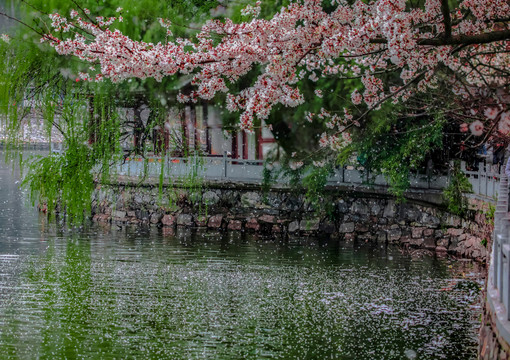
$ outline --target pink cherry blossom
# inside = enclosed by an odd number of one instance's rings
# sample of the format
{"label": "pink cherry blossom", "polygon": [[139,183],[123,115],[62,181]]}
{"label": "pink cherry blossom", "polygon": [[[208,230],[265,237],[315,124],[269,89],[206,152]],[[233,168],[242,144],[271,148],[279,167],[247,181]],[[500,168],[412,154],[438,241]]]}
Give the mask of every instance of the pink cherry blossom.
{"label": "pink cherry blossom", "polygon": [[292,170],[296,170],[302,167],[305,164],[301,161],[297,161],[299,162],[291,162],[290,161],[289,166]]}
{"label": "pink cherry blossom", "polygon": [[510,111],[507,111],[502,113],[500,118],[500,122],[506,123],[510,123]]}
{"label": "pink cherry blossom", "polygon": [[498,130],[501,134],[505,135],[509,135],[510,131],[510,111],[506,111],[508,112],[503,112],[500,117],[500,119],[498,125]]}
{"label": "pink cherry blossom", "polygon": [[470,124],[469,128],[471,132],[474,136],[480,136],[483,134],[484,126],[482,122],[478,120],[477,120]]}
{"label": "pink cherry blossom", "polygon": [[351,100],[353,103],[353,104],[357,105],[361,104],[362,100],[363,99],[361,94],[359,93],[357,89],[356,90],[355,89],[351,95]]}
{"label": "pink cherry blossom", "polygon": [[485,109],[484,112],[485,117],[491,120],[495,120],[499,112],[499,110],[495,107],[489,107]]}
{"label": "pink cherry blossom", "polygon": [[[98,65],[98,71],[81,78],[88,81],[101,81],[106,78],[116,82],[132,78],[153,78],[159,81],[175,74],[193,75],[194,92],[178,95],[178,101],[187,102],[212,99],[217,93],[227,93],[226,107],[230,111],[240,111],[239,124],[241,129],[252,130],[255,118],[265,120],[276,105],[295,107],[306,101],[299,87],[300,80],[317,82],[324,77],[359,78],[363,87],[350,95],[354,108],[346,111],[342,119],[320,113],[331,133],[322,135],[319,144],[337,150],[351,141],[350,134],[345,131],[352,125],[360,125],[361,118],[387,101],[395,103],[405,102],[414,94],[436,88],[443,77],[439,73],[439,69],[446,68],[457,77],[451,79],[451,92],[463,101],[482,94],[490,100],[483,113],[488,120],[495,120],[500,112],[510,107],[505,101],[510,83],[507,71],[509,61],[510,33],[500,22],[510,14],[510,3],[506,0],[465,0],[443,15],[442,5],[450,6],[446,0],[425,0],[422,7],[415,7],[403,0],[380,0],[347,2],[342,0],[332,0],[332,9],[324,10],[318,0],[295,0],[268,19],[259,18],[261,2],[246,6],[242,13],[248,20],[236,23],[229,19],[207,21],[195,38],[170,40],[154,44],[131,39],[113,27],[122,18],[98,16],[95,22],[82,18],[73,10],[69,19],[59,14],[50,15],[53,33],[43,37],[59,54],[72,56]],[[232,91],[233,84],[256,67],[262,70],[252,85],[237,92]],[[468,127],[476,137],[483,132],[483,124],[477,120]],[[159,19],[160,23],[171,37],[169,20]],[[321,89],[316,89],[315,96],[322,97]]]}

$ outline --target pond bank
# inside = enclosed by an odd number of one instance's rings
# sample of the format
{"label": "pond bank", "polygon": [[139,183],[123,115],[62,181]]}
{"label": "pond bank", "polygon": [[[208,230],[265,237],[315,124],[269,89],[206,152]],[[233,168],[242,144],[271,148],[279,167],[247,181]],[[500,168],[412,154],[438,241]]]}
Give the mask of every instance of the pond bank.
{"label": "pond bank", "polygon": [[156,186],[137,186],[133,184],[119,183],[98,186],[94,193],[92,202],[93,220],[100,222],[110,222],[132,224],[152,224],[169,228],[177,226],[205,228],[229,231],[245,231],[281,237],[312,236],[327,236],[334,239],[397,244],[407,248],[421,248],[440,253],[446,253],[485,262],[492,228],[487,212],[473,211],[468,220],[448,213],[433,204],[411,200],[404,203],[396,203],[392,197],[360,190],[342,191],[329,190],[320,202],[324,206],[320,209],[305,200],[304,194],[292,189],[272,189],[265,192],[256,186],[229,186],[225,184],[200,188],[173,186],[164,186],[161,190]]}

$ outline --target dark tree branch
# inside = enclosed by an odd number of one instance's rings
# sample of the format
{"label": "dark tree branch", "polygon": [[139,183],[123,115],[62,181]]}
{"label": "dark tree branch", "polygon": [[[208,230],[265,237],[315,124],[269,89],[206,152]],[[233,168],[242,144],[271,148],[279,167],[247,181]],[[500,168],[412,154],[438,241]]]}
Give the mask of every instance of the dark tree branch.
{"label": "dark tree branch", "polygon": [[[488,33],[484,33],[473,35],[454,35],[449,38],[445,38],[444,36],[432,39],[418,39],[417,44],[423,46],[436,46],[459,45],[466,45],[483,44],[506,40],[510,40],[510,30],[505,30],[501,31],[495,31]],[[381,38],[377,38],[373,39],[370,39],[369,42],[375,44],[385,44],[388,42],[387,39]]]}
{"label": "dark tree branch", "polygon": [[394,92],[391,93],[381,99],[373,105],[357,118],[356,121],[360,121],[362,119],[372,111],[385,102],[390,99],[396,96],[405,89],[419,81],[422,76],[426,74],[426,71],[423,71],[416,76],[407,83]]}
{"label": "dark tree branch", "polygon": [[18,23],[28,28],[38,34],[42,37],[46,39],[49,37],[45,34],[39,31],[33,27],[22,21],[16,18],[11,16],[4,12],[1,12],[0,10],[0,15],[5,17]]}
{"label": "dark tree branch", "polygon": [[448,3],[448,0],[441,0],[441,9],[443,17],[444,26],[445,26],[444,34],[444,38],[446,39],[450,39],[452,34],[450,11]]}
{"label": "dark tree branch", "polygon": [[49,15],[49,14],[45,12],[40,9],[37,8],[33,5],[28,2],[24,0],[21,0],[21,2],[25,4],[37,12],[41,14],[48,15]]}
{"label": "dark tree branch", "polygon": [[92,24],[97,24],[87,13],[84,8],[80,6],[80,4],[75,0],[71,0],[80,10],[87,18]]}

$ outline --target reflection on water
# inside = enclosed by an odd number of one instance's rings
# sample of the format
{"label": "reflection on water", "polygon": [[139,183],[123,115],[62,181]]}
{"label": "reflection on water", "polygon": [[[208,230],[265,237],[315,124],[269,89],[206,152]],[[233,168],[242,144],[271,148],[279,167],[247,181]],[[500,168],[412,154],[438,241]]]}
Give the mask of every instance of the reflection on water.
{"label": "reflection on water", "polygon": [[[49,224],[32,209],[23,205],[23,195],[17,191],[11,174],[4,166],[0,171],[0,331],[0,352],[2,358],[73,358],[265,359],[467,359],[476,357],[476,319],[479,284],[467,279],[476,271],[471,263],[451,263],[447,260],[428,257],[417,259],[402,254],[397,248],[354,244],[331,244],[317,240],[318,245],[311,246],[295,243],[273,243],[235,234],[191,233],[185,230],[174,233],[161,229],[92,225],[78,229],[66,229],[53,223]],[[453,277],[454,270],[463,273],[460,280]]]}

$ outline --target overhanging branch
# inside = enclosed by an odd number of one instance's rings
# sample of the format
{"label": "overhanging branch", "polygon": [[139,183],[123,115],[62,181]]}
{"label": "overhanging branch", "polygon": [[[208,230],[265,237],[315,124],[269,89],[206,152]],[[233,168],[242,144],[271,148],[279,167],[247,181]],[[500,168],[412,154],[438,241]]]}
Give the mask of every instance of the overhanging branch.
{"label": "overhanging branch", "polygon": [[451,22],[450,11],[448,3],[448,0],[441,0],[441,9],[443,17],[444,26],[445,26],[444,38],[446,39],[450,39],[452,34],[451,33]]}
{"label": "overhanging branch", "polygon": [[[506,30],[502,31],[496,31],[492,32],[473,35],[454,35],[449,38],[442,36],[432,39],[418,39],[417,44],[423,46],[436,46],[459,45],[466,45],[483,44],[506,40],[510,40],[510,30]],[[369,39],[369,42],[373,44],[386,44],[389,40],[382,38]]]}

